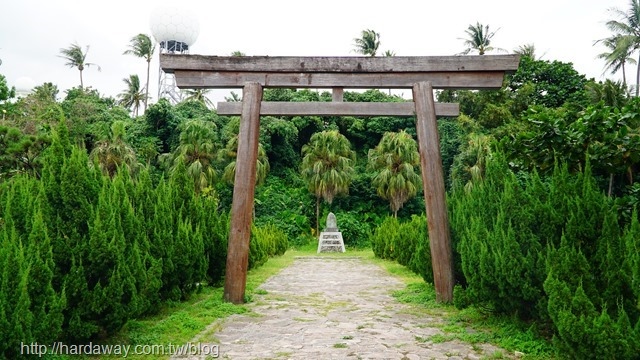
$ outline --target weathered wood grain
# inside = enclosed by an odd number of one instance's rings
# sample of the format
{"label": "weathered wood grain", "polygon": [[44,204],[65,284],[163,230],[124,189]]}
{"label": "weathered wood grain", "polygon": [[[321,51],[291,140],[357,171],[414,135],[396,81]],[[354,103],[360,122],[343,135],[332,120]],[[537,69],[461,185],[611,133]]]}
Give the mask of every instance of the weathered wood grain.
{"label": "weathered wood grain", "polygon": [[[412,102],[366,102],[267,102],[263,101],[260,106],[260,114],[267,116],[383,116],[415,116],[415,104]],[[436,116],[445,117],[455,117],[459,115],[459,104],[455,103],[435,103]],[[220,115],[240,115],[242,111],[242,104],[238,102],[219,102],[217,105],[217,113]]]}
{"label": "weathered wood grain", "polygon": [[502,72],[441,72],[419,73],[415,72],[403,73],[280,73],[254,72],[223,72],[201,71],[181,71],[174,72],[178,88],[242,88],[246,82],[258,82],[264,87],[315,88],[333,88],[338,87],[356,89],[376,88],[395,89],[411,89],[416,82],[430,81],[435,89],[499,89],[502,85],[504,76]]}
{"label": "weathered wood grain", "polygon": [[224,289],[223,296],[224,300],[236,304],[243,303],[246,286],[250,235],[254,202],[254,197],[259,137],[260,107],[263,91],[259,83],[246,83],[243,92],[242,113],[240,124],[232,205],[229,236]]}
{"label": "weathered wood grain", "polygon": [[433,89],[430,83],[422,82],[415,85],[413,89],[413,95],[416,108],[416,128],[419,147],[425,204],[427,216],[428,231],[434,280],[434,286],[436,290],[436,301],[441,302],[453,302],[454,277],[451,245],[442,164],[438,131],[436,117],[436,110],[433,95]]}
{"label": "weathered wood grain", "polygon": [[179,70],[214,71],[280,72],[295,72],[312,73],[316,72],[359,73],[440,72],[454,71],[459,72],[488,71],[513,72],[518,69],[519,55],[446,56],[405,56],[383,57],[293,57],[247,56],[241,57],[223,56],[160,54],[160,65],[163,71],[170,73]]}

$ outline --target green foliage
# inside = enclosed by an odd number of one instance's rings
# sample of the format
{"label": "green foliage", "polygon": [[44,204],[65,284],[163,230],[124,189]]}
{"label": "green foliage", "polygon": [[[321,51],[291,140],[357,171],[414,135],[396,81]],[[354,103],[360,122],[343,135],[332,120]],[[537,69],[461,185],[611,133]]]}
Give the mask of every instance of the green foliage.
{"label": "green foliage", "polygon": [[286,234],[290,244],[295,245],[299,245],[308,241],[307,235],[311,235],[311,223],[310,219],[313,215],[312,207],[315,200],[308,191],[299,173],[292,171],[287,171],[282,178],[273,176],[268,176],[264,185],[256,189],[255,206],[255,214],[256,212],[255,224],[260,227],[271,223]]}
{"label": "green foliage", "polygon": [[[86,151],[72,145],[65,123],[61,122],[53,135],[52,144],[45,152],[41,179],[22,175],[15,176],[0,184],[0,216],[3,220],[0,232],[0,324],[5,331],[0,332],[0,357],[13,358],[20,342],[85,341],[112,335],[131,319],[157,311],[162,301],[186,299],[206,282],[219,283],[224,273],[228,232],[228,216],[219,215],[217,201],[210,196],[198,196],[184,166],[179,166],[168,180],[161,179],[154,185],[148,169],[142,169],[135,180],[125,166],[107,178],[90,162]],[[286,234],[274,228],[266,228],[261,237],[267,255],[281,254],[288,247]]]}
{"label": "green foliage", "polygon": [[634,290],[634,268],[637,264],[637,239],[637,219],[633,216],[633,223],[621,230],[616,207],[595,185],[588,161],[583,172],[572,176],[567,167],[557,166],[549,179],[540,178],[536,173],[518,176],[509,170],[503,156],[495,153],[493,158],[487,165],[485,177],[468,192],[456,191],[450,199],[452,235],[460,256],[463,275],[462,286],[456,289],[456,305],[478,304],[497,312],[538,322],[552,329],[559,352],[572,358],[636,358],[638,333],[632,326],[640,321],[637,290]]}
{"label": "green foliage", "polygon": [[349,186],[353,178],[354,172],[355,153],[346,137],[335,130],[331,130],[314,134],[311,138],[309,143],[303,147],[303,158],[301,166],[301,171],[302,177],[307,184],[309,191],[316,196],[316,232],[318,231],[319,223],[319,206],[320,198],[323,198],[327,203],[331,204],[334,197],[348,193]]}
{"label": "green foliage", "polygon": [[427,230],[426,226],[427,222],[424,215],[419,216],[413,215],[410,220],[400,223],[396,217],[388,217],[371,233],[370,240],[373,251],[376,256],[381,258],[398,261],[396,262],[407,267],[415,273],[423,277],[426,282],[433,283],[433,272],[431,262],[431,256]]}
{"label": "green foliage", "polygon": [[194,184],[195,192],[200,193],[205,189],[211,187],[217,177],[217,172],[214,166],[214,162],[217,155],[218,148],[215,124],[213,122],[201,120],[188,120],[179,126],[180,133],[179,144],[172,154],[167,154],[167,160],[171,173],[176,172],[179,167],[184,166],[189,176]]}
{"label": "green foliage", "polygon": [[[543,173],[550,173],[556,160],[567,163],[574,172],[584,169],[587,159],[591,162],[594,173],[606,176],[616,174],[631,174],[628,170],[640,163],[640,117],[637,111],[638,100],[634,99],[622,108],[615,108],[601,104],[590,106],[576,116],[565,109],[531,108],[527,114],[527,122],[525,128],[510,139],[505,138],[502,143],[514,166],[526,169],[536,169]],[[614,184],[610,183],[610,193]],[[628,182],[633,182],[631,175]]]}
{"label": "green foliage", "polygon": [[160,153],[169,153],[179,144],[179,134],[178,127],[180,124],[182,119],[177,115],[174,109],[166,99],[160,99],[158,102],[150,106],[145,113],[145,120],[149,127],[150,131],[149,135],[158,138],[161,143],[160,149]]}
{"label": "green foliage", "polygon": [[377,190],[378,195],[389,201],[392,213],[396,216],[399,209],[403,206],[406,201],[415,196],[422,184],[418,169],[419,169],[420,159],[416,143],[409,134],[404,131],[396,133],[386,133],[376,148],[369,151],[369,168],[375,172],[372,184]]}
{"label": "green foliage", "polygon": [[0,74],[0,101],[5,101],[15,96],[15,88],[13,87],[9,88],[7,84],[6,78],[4,75]]}
{"label": "green foliage", "polygon": [[339,229],[342,233],[344,242],[346,246],[357,247],[367,246],[368,244],[371,228],[371,221],[361,213],[357,211],[345,211],[336,213]]}
{"label": "green foliage", "polygon": [[568,102],[579,104],[586,102],[585,86],[587,82],[585,76],[578,73],[573,67],[572,63],[565,63],[558,61],[536,60],[526,56],[521,58],[517,72],[508,77],[506,88],[515,92],[527,84],[533,86],[533,90],[529,92],[528,104],[533,105],[542,105],[551,108],[557,108]]}

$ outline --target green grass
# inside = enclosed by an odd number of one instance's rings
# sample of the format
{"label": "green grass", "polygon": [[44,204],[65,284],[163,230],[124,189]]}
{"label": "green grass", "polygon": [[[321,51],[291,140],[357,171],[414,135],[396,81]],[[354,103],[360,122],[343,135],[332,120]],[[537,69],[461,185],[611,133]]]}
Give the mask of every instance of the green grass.
{"label": "green grass", "polygon": [[[246,305],[236,305],[228,303],[222,301],[224,290],[220,287],[206,287],[199,293],[195,294],[187,301],[163,305],[157,314],[142,319],[132,320],[127,323],[119,333],[100,343],[110,344],[149,345],[153,344],[166,345],[170,344],[181,345],[191,341],[199,341],[196,337],[200,334],[209,341],[215,341],[212,335],[219,330],[220,326],[215,320],[223,319],[233,314],[249,313]],[[248,272],[245,297],[249,300],[253,299],[255,295],[267,295],[266,291],[259,288],[262,283],[292,263],[296,256],[307,255],[308,251],[302,252],[294,249],[287,251],[283,256],[271,258],[262,266]],[[163,356],[157,355],[134,356],[130,354],[127,358],[136,359],[169,359],[168,355]],[[80,357],[74,356],[73,359],[86,359],[89,357]],[[60,357],[57,359],[72,359],[70,358]]]}
{"label": "green grass", "polygon": [[[403,281],[407,286],[403,289],[392,293],[399,302],[411,305],[412,312],[419,314],[435,315],[442,319],[440,323],[431,323],[424,325],[441,329],[443,333],[424,338],[416,339],[417,341],[439,343],[457,340],[472,344],[487,343],[500,347],[512,353],[518,351],[526,355],[521,358],[538,360],[553,359],[553,347],[549,340],[539,335],[534,326],[523,323],[515,319],[487,314],[473,307],[460,310],[451,305],[438,303],[435,299],[435,290],[432,284],[425,283],[422,278],[405,267],[394,262],[370,257],[370,260],[386,269],[390,273]],[[489,358],[501,358],[502,354],[492,354]]]}
{"label": "green grass", "polygon": [[[316,253],[318,243],[311,243],[288,251],[282,256],[270,259],[263,266],[249,271],[247,277],[246,297],[250,302],[257,296],[269,296],[268,292],[258,287],[266,280],[291,264],[298,257],[326,257],[349,258],[357,257],[380,266],[407,285],[403,290],[395,291],[393,295],[398,301],[409,305],[411,313],[440,318],[423,326],[440,328],[443,333],[427,337],[417,337],[415,341],[436,343],[457,340],[469,343],[475,346],[480,343],[490,343],[500,347],[511,353],[518,351],[525,353],[524,359],[552,359],[553,348],[549,342],[539,336],[533,327],[527,327],[513,319],[491,316],[473,308],[459,310],[450,305],[440,304],[435,301],[435,292],[432,285],[426,283],[418,276],[405,267],[394,262],[376,258],[370,249],[347,249],[346,253]],[[205,287],[201,292],[193,295],[188,301],[166,304],[155,315],[142,319],[129,321],[118,334],[101,343],[116,344],[184,344],[190,341],[199,341],[198,335],[209,341],[217,341],[213,336],[222,326],[215,320],[223,319],[233,314],[241,314],[249,311],[245,305],[234,305],[222,301],[222,287]],[[161,356],[128,356],[133,359],[168,359],[169,355]],[[504,354],[497,352],[484,358],[493,359],[502,358]],[[345,348],[349,346],[345,343],[335,343],[334,348]],[[368,325],[363,323],[357,329],[363,329]],[[72,359],[57,356],[56,359]],[[74,356],[73,359],[88,359]],[[345,341],[351,336],[344,336]]]}

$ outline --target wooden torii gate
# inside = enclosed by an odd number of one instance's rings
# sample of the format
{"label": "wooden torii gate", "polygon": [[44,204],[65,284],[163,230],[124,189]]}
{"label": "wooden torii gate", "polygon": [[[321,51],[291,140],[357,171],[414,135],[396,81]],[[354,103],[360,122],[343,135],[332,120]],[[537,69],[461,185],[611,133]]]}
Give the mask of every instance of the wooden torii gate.
{"label": "wooden torii gate", "polygon": [[[160,66],[166,73],[174,73],[177,86],[181,88],[243,88],[243,103],[218,103],[219,115],[241,115],[224,291],[224,300],[234,303],[244,302],[255,185],[260,115],[379,116],[416,116],[416,121],[426,213],[437,302],[452,302],[454,278],[445,191],[436,116],[458,116],[458,104],[439,104],[434,102],[433,89],[497,89],[501,87],[505,73],[517,70],[520,58],[516,55],[451,56],[421,57],[230,57],[161,54]],[[299,88],[332,88],[334,102],[263,102],[262,97],[264,87]],[[413,102],[393,103],[364,103],[342,102],[344,88],[413,89]]]}

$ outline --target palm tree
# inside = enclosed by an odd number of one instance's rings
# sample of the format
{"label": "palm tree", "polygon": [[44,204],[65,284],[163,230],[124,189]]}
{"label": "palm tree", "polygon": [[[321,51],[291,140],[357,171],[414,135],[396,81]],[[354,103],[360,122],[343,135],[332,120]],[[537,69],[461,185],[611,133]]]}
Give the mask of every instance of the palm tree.
{"label": "palm tree", "polygon": [[136,154],[133,148],[124,140],[126,124],[122,121],[114,121],[111,126],[109,134],[99,141],[96,144],[90,155],[93,160],[96,161],[103,173],[111,177],[115,175],[119,167],[124,166],[133,174],[138,164]]}
{"label": "palm tree", "polygon": [[140,87],[140,81],[138,75],[130,75],[129,79],[125,78],[123,80],[127,86],[127,89],[118,95],[119,99],[118,103],[126,108],[130,109],[133,113],[135,118],[137,117],[140,106],[146,99],[145,94]]}
{"label": "palm tree", "polygon": [[83,71],[85,67],[96,66],[100,72],[101,68],[97,64],[85,62],[89,48],[89,46],[87,46],[85,51],[83,52],[82,48],[76,43],[72,43],[69,48],[61,48],[59,57],[63,58],[68,61],[65,65],[69,66],[71,68],[78,68],[80,75],[80,88],[83,89]]}
{"label": "palm tree", "polygon": [[230,55],[230,56],[235,57],[243,57],[247,55],[244,52],[236,50],[237,51],[233,51]]}
{"label": "palm tree", "polygon": [[[616,8],[610,10],[617,16],[618,20],[611,20],[606,23],[607,27],[616,34],[620,36],[616,43],[617,43],[615,52],[618,51],[624,53],[629,50],[629,54],[640,50],[640,0],[630,0],[629,4],[629,8],[626,12]],[[636,97],[639,95],[640,87],[640,60],[638,64],[636,80],[636,89],[635,93]],[[624,55],[620,54],[621,58]]]}
{"label": "palm tree", "polygon": [[[236,161],[238,145],[238,137],[237,135],[229,139],[225,148],[221,149],[218,154],[220,160],[227,164],[224,169],[223,178],[228,184],[233,184],[235,180]],[[270,165],[263,145],[259,142],[258,149],[258,154],[256,172],[256,186],[263,184],[270,169]]]}
{"label": "palm tree", "polygon": [[182,92],[187,96],[181,101],[196,101],[202,103],[209,108],[215,108],[215,106],[211,100],[207,96],[211,90],[209,89],[187,89]]}
{"label": "palm tree", "polygon": [[302,176],[308,186],[309,191],[313,193],[316,197],[316,234],[319,230],[319,221],[320,199],[323,198],[327,203],[331,204],[335,196],[348,193],[348,189],[355,172],[353,165],[355,158],[355,152],[351,150],[351,146],[347,138],[336,130],[332,130],[315,133],[311,138],[309,143],[303,146],[302,151],[303,157],[301,167]]}
{"label": "palm tree", "polygon": [[151,37],[142,33],[135,36],[130,40],[129,49],[124,52],[125,55],[133,55],[140,58],[144,58],[147,63],[147,73],[145,90],[144,105],[144,111],[146,112],[148,97],[149,99],[149,88],[150,68],[150,64],[153,54],[155,51],[155,45]]}
{"label": "palm tree", "polygon": [[354,38],[354,45],[355,47],[354,52],[364,55],[375,56],[378,49],[380,45],[380,34],[370,29],[362,30],[360,38]]}
{"label": "palm tree", "polygon": [[174,153],[169,155],[168,159],[172,164],[171,171],[175,170],[181,162],[186,166],[188,174],[193,178],[195,186],[196,193],[199,193],[212,185],[217,176],[214,164],[217,152],[216,137],[216,132],[214,123],[203,120],[191,120],[181,124],[180,142]]}
{"label": "palm tree", "polygon": [[622,41],[622,35],[617,34],[607,38],[597,40],[594,45],[601,43],[610,51],[601,53],[596,57],[605,61],[605,71],[610,70],[611,74],[615,74],[620,70],[622,70],[623,79],[623,83],[626,87],[627,82],[626,79],[626,70],[625,66],[627,63],[636,64],[636,60],[631,57],[632,49],[626,41]]}
{"label": "palm tree", "polygon": [[625,105],[628,101],[628,90],[626,85],[618,81],[613,81],[608,79],[603,83],[588,82],[586,85],[587,94],[592,102],[593,103],[597,103],[602,101],[605,105],[612,107],[619,108]]}
{"label": "palm tree", "polygon": [[518,48],[514,49],[514,53],[519,55],[521,56],[525,56],[531,58],[532,60],[536,60],[536,52],[535,45],[531,43],[527,43],[529,44],[520,45]]}
{"label": "palm tree", "polygon": [[376,188],[378,195],[389,202],[392,211],[397,218],[397,213],[404,203],[416,195],[421,185],[421,177],[417,171],[420,159],[416,141],[406,132],[403,130],[399,132],[386,132],[379,143],[375,148],[370,150],[368,156],[369,168],[375,172],[372,184]]}
{"label": "palm tree", "polygon": [[483,25],[478,22],[474,25],[469,25],[468,29],[464,31],[468,37],[464,40],[464,44],[467,48],[461,54],[466,55],[473,51],[477,51],[479,55],[484,55],[486,52],[493,51],[505,52],[505,50],[491,46],[491,40],[499,29],[495,31],[489,31],[489,25]]}
{"label": "palm tree", "polygon": [[396,56],[396,53],[394,51],[390,50],[386,50],[383,54],[383,56],[388,57],[392,57]]}

